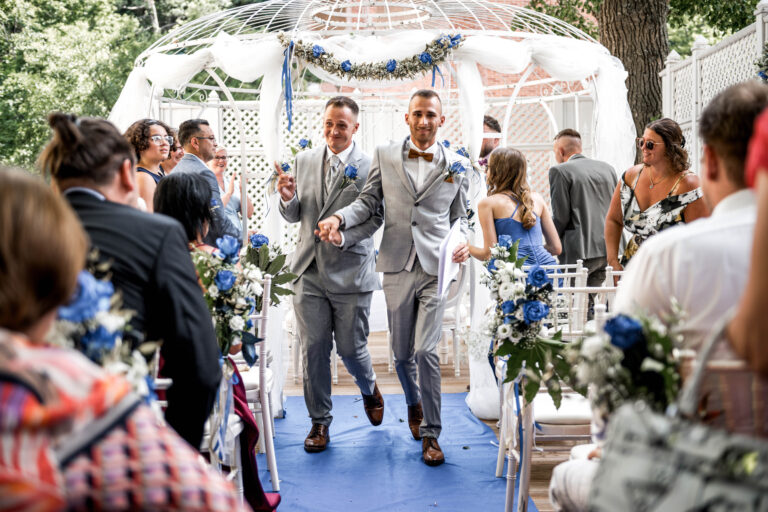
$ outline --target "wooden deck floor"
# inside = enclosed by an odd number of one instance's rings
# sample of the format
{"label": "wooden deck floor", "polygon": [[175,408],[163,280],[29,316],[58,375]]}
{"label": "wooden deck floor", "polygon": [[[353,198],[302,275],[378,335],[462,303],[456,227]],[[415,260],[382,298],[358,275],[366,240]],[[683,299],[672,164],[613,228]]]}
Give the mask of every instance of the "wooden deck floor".
{"label": "wooden deck floor", "polygon": [[[539,510],[544,512],[553,511],[548,499],[548,486],[553,467],[568,458],[568,452],[564,450],[553,452],[535,452],[532,458],[532,464],[530,494]],[[389,373],[387,367],[387,342],[385,333],[372,333],[369,339],[369,346],[377,378],[378,386],[383,394],[402,394],[402,389],[395,373]],[[469,375],[466,360],[461,366],[461,377],[455,377],[453,368],[452,359],[449,353],[449,364],[442,366],[442,393],[456,393],[469,391]],[[339,382],[333,386],[333,393],[341,395],[358,394],[359,390],[341,362],[339,362]],[[295,384],[293,369],[289,367],[284,391],[287,396],[302,395],[301,375]],[[494,421],[486,421],[498,437],[498,429]]]}

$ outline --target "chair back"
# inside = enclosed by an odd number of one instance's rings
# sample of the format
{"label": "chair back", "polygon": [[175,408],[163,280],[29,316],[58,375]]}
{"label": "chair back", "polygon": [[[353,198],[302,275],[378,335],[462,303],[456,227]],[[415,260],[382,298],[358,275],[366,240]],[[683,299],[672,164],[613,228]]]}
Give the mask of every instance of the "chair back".
{"label": "chair back", "polygon": [[608,265],[605,269],[605,278],[603,286],[610,287],[616,286],[623,276],[626,270],[614,270],[612,266]]}
{"label": "chair back", "polygon": [[575,287],[556,288],[558,294],[554,301],[553,314],[552,318],[555,322],[556,328],[562,331],[564,340],[574,340],[597,330],[597,320],[594,325],[588,325],[588,313],[589,296],[593,294],[595,307],[600,305],[606,308],[604,314],[608,312],[616,291],[616,287],[593,287],[581,286]]}

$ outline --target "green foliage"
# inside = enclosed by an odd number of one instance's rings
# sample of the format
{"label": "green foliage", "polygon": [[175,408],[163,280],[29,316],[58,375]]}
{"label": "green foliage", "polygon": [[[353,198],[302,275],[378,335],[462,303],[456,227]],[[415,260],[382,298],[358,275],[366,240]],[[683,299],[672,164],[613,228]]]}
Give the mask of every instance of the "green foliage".
{"label": "green foliage", "polygon": [[589,15],[596,16],[602,0],[562,0],[552,3],[547,2],[547,0],[529,0],[528,8],[541,12],[566,22],[583,31],[592,37],[598,39],[598,26],[594,18],[585,16],[585,14]]}
{"label": "green foliage", "polygon": [[756,68],[756,72],[758,76],[764,83],[768,83],[768,43],[766,43],[763,48],[763,52],[760,59],[755,62]]}
{"label": "green foliage", "polygon": [[692,54],[692,47],[696,36],[701,35],[711,44],[716,43],[719,38],[719,32],[710,26],[699,16],[684,16],[685,22],[679,25],[670,25],[668,28],[668,34],[670,46],[670,50],[675,50],[683,59]]}
{"label": "green foliage", "polygon": [[737,31],[747,26],[755,21],[754,12],[759,0],[739,0],[735,1],[721,0],[670,0],[669,23],[673,27],[685,26],[692,19],[700,18],[705,24],[713,28],[718,37]]}

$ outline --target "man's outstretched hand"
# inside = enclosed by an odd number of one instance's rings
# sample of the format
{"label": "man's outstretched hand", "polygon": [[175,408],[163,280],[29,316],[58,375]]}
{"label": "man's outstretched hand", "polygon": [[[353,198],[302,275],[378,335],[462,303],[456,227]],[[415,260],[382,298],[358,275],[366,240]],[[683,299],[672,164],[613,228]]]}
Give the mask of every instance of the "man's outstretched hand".
{"label": "man's outstretched hand", "polygon": [[318,228],[314,232],[315,235],[319,237],[323,241],[330,242],[338,246],[341,242],[341,235],[339,231],[340,219],[336,216],[332,216],[318,222]]}
{"label": "man's outstretched hand", "polygon": [[278,162],[274,162],[274,164],[278,178],[276,187],[283,201],[288,202],[294,197],[296,188],[295,180],[294,176],[289,173],[284,172]]}

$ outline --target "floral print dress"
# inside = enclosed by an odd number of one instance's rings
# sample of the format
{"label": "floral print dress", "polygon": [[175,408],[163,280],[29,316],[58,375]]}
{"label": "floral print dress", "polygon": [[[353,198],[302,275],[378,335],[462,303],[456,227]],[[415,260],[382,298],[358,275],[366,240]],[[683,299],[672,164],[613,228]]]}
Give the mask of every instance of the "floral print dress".
{"label": "floral print dress", "polygon": [[669,227],[684,222],[683,211],[688,205],[702,197],[702,191],[700,187],[681,194],[673,194],[681,180],[691,172],[681,174],[666,197],[650,206],[645,210],[641,210],[637,202],[635,190],[643,169],[641,169],[632,187],[628,186],[625,181],[625,172],[621,178],[621,187],[620,196],[623,214],[623,227],[633,234],[619,262],[624,266],[637,251],[642,243],[651,236]]}

